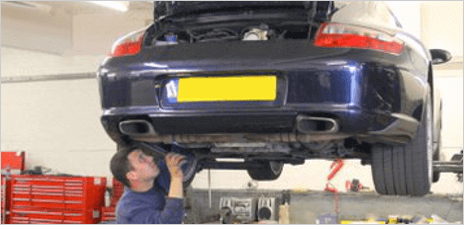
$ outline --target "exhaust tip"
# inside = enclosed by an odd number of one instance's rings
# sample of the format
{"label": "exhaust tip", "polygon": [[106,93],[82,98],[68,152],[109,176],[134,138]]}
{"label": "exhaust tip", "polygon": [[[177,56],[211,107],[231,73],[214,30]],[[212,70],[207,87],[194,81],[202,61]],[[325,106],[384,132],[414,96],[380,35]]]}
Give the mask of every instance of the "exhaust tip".
{"label": "exhaust tip", "polygon": [[338,124],[334,119],[330,118],[319,117],[315,117],[301,116],[301,115],[297,117],[297,130],[303,133],[334,133],[338,131]]}
{"label": "exhaust tip", "polygon": [[119,127],[120,131],[124,134],[133,136],[134,135],[139,135],[156,134],[156,133],[152,125],[152,124],[147,121],[143,120],[126,120],[128,121],[123,121],[119,123]]}

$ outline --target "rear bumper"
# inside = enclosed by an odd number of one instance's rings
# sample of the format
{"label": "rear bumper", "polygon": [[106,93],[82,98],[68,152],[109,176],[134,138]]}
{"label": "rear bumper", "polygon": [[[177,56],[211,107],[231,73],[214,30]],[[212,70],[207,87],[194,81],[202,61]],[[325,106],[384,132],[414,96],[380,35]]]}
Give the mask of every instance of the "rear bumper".
{"label": "rear bumper", "polygon": [[[191,45],[146,50],[137,56],[110,59],[103,64],[98,73],[103,112],[101,121],[109,135],[116,141],[136,137],[122,134],[119,130],[119,123],[128,120],[144,120],[152,124],[155,134],[144,134],[144,140],[155,142],[183,141],[201,142],[205,140],[214,141],[218,134],[230,136],[221,140],[226,141],[237,135],[248,134],[261,135],[266,141],[266,135],[278,135],[282,136],[306,138],[320,134],[300,134],[296,120],[298,115],[329,118],[336,120],[339,126],[337,132],[323,135],[318,138],[354,136],[369,142],[405,142],[414,137],[420,120],[425,95],[427,87],[421,74],[413,74],[418,71],[410,66],[407,54],[395,56],[368,50],[338,49],[317,48],[304,42],[267,43],[232,43],[228,45]],[[172,103],[167,100],[166,85],[170,80],[184,77],[222,76],[238,76],[269,75],[277,76],[277,100],[270,102],[226,102],[194,103]],[[212,47],[206,52],[206,46]],[[282,141],[286,138],[276,138]]]}
{"label": "rear bumper", "polygon": [[[157,142],[169,144],[175,141],[179,143],[197,143],[252,142],[308,142],[334,140],[342,140],[349,137],[354,137],[367,142],[380,142],[405,143],[414,137],[419,123],[414,118],[399,114],[388,115],[381,113],[370,113],[354,109],[341,110],[337,108],[325,109],[322,114],[317,111],[306,110],[302,110],[303,106],[288,106],[286,111],[243,113],[213,113],[209,114],[201,113],[154,113],[142,115],[135,115],[121,112],[121,115],[102,116],[102,122],[109,135],[116,141],[120,141],[124,138],[129,138],[140,141]],[[313,116],[333,119],[337,122],[338,128],[335,132],[315,132],[303,133],[298,130],[298,115]],[[153,131],[127,135],[121,132],[120,121],[146,121],[152,125]]]}

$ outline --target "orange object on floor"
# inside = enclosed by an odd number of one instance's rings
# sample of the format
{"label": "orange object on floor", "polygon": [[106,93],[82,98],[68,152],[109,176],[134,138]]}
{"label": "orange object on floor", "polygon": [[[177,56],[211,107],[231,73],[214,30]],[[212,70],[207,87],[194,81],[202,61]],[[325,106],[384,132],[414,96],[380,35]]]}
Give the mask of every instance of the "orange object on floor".
{"label": "orange object on floor", "polygon": [[339,190],[333,186],[330,182],[330,180],[332,180],[341,169],[343,167],[344,163],[342,159],[337,159],[331,164],[330,169],[332,170],[328,176],[326,185],[325,190],[326,191],[333,192],[334,194],[335,208],[335,212],[337,216],[337,220],[338,222],[339,208]]}

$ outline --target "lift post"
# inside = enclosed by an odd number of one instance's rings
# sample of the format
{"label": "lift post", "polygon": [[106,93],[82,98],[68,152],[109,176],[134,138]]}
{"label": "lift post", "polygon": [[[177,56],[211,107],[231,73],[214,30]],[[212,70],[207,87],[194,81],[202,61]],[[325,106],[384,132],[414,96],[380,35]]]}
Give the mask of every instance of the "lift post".
{"label": "lift post", "polygon": [[434,161],[433,164],[433,170],[440,173],[446,173],[444,172],[451,173],[456,173],[461,182],[462,182],[463,167],[463,150],[461,150],[461,152],[454,155],[453,156],[450,161]]}

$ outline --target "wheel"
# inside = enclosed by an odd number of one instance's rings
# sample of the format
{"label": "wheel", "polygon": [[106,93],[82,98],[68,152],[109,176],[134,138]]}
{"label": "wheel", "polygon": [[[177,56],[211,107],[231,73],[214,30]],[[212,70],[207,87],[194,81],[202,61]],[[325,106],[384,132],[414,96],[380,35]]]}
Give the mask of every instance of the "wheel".
{"label": "wheel", "polygon": [[180,154],[185,156],[185,158],[184,162],[181,166],[181,168],[184,174],[183,181],[184,188],[188,187],[190,185],[198,171],[198,161],[195,156],[191,150],[182,148],[179,146],[173,144],[170,148],[170,152],[172,152]]}
{"label": "wheel", "polygon": [[198,167],[198,163],[197,159],[193,156],[188,156],[190,157],[186,157],[186,163],[184,163],[181,167],[181,168],[184,173],[183,185],[185,189],[186,188],[189,187],[191,183],[194,179],[197,172]]}
{"label": "wheel", "polygon": [[255,180],[274,180],[278,178],[281,174],[283,169],[284,163],[280,162],[264,160],[265,161],[255,161],[255,162],[260,164],[259,168],[248,168],[247,171],[250,177]]}
{"label": "wheel", "polygon": [[[440,159],[441,142],[441,132],[439,132],[438,144],[437,149],[434,153],[433,156],[433,161],[439,161]],[[432,182],[434,183],[438,182],[440,177],[440,173],[434,171],[433,174]],[[441,127],[440,128],[441,130]]]}
{"label": "wheel", "polygon": [[432,153],[433,149],[432,142],[432,132],[431,101],[430,94],[428,94],[425,109],[423,113],[422,120],[417,132],[416,137],[409,143],[403,146],[374,145],[372,148],[372,171],[374,184],[377,192],[383,195],[400,195],[423,196],[429,192],[432,182]]}

